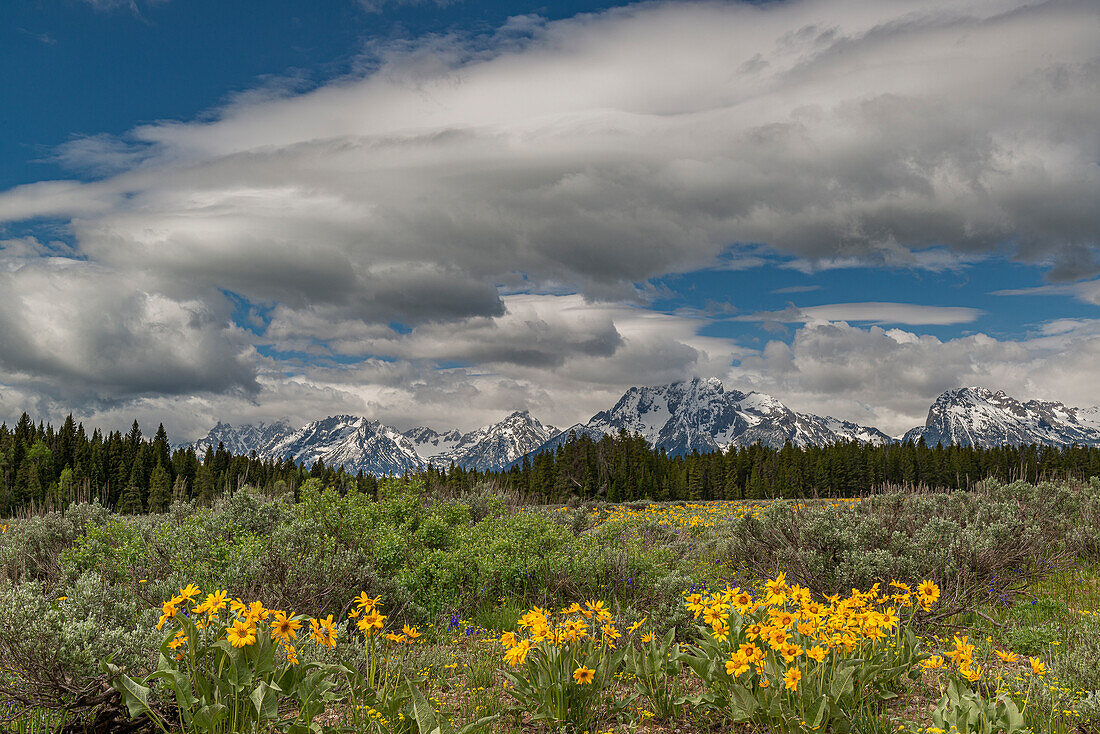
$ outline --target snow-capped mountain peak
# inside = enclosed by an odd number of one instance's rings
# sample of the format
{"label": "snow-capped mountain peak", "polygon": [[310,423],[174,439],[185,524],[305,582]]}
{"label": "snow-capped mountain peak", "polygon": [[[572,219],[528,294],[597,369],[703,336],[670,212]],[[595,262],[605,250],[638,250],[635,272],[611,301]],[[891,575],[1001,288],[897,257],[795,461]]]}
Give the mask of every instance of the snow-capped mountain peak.
{"label": "snow-capped mountain peak", "polygon": [[288,421],[281,420],[268,424],[264,423],[246,424],[236,428],[227,423],[218,422],[204,438],[193,445],[197,455],[204,456],[208,448],[215,451],[220,443],[232,454],[246,455],[255,450],[260,455],[265,455],[268,450],[293,430]]}
{"label": "snow-capped mountain peak", "polygon": [[482,470],[505,467],[525,454],[535,449],[559,433],[556,428],[542,424],[527,411],[516,411],[499,422],[463,435],[451,451],[438,457],[439,462],[452,462],[460,466]]}
{"label": "snow-capped mountain peak", "polygon": [[311,465],[320,460],[327,466],[342,466],[349,471],[362,471],[377,474],[398,474],[415,469],[422,463],[412,442],[398,431],[379,422],[356,416],[343,415],[329,417],[306,425],[287,436],[270,449],[270,455],[275,458],[291,457],[294,461]]}
{"label": "snow-capped mountain peak", "polygon": [[[377,474],[398,474],[431,464],[441,468],[453,464],[469,469],[490,470],[504,469],[525,455],[552,449],[575,433],[597,439],[624,431],[643,436],[651,446],[663,448],[671,454],[712,451],[761,443],[770,447],[824,445],[848,440],[881,445],[894,440],[875,428],[833,418],[795,412],[773,396],[764,393],[729,390],[717,378],[695,379],[684,382],[628,389],[614,406],[562,432],[539,421],[527,411],[516,411],[496,423],[464,434],[454,429],[441,433],[423,426],[400,432],[379,422],[351,415],[332,416],[293,430],[286,421],[235,427],[220,422],[194,447],[200,456],[220,443],[235,455],[255,452],[263,458],[292,460],[310,465],[319,460],[330,466]],[[1078,408],[1051,401],[1019,401],[1003,392],[979,387],[961,387],[943,392],[930,407],[926,424],[907,432],[903,439],[935,443],[992,446],[1029,443],[1100,445],[1100,407]]]}
{"label": "snow-capped mountain peak", "polygon": [[424,459],[432,459],[451,452],[462,438],[462,434],[457,430],[453,430],[439,433],[428,427],[420,426],[407,431],[403,434],[414,446],[418,455]]}
{"label": "snow-capped mountain peak", "polygon": [[1023,403],[1001,391],[994,392],[985,388],[971,386],[948,390],[939,396],[929,409],[925,425],[913,429],[905,434],[905,439],[915,441],[923,437],[927,445],[942,443],[989,447],[1007,444],[1015,445],[1036,444],[1063,445],[1067,444],[1100,445],[1100,408],[1094,407],[1085,409],[1067,406],[1060,402],[1032,400]]}
{"label": "snow-capped mountain peak", "polygon": [[663,447],[671,454],[724,450],[731,446],[746,446],[757,442],[779,448],[788,441],[797,446],[852,440],[875,443],[889,442],[890,438],[877,429],[827,417],[796,413],[774,397],[764,393],[727,390],[719,379],[711,377],[659,386],[630,388],[611,409],[596,414],[587,424],[575,426],[554,441],[564,440],[570,431],[595,436],[617,433],[621,430],[642,435],[653,447]]}
{"label": "snow-capped mountain peak", "polygon": [[431,463],[440,466],[456,465],[480,470],[499,469],[556,435],[558,429],[544,425],[525,411],[517,411],[497,423],[463,434],[456,430],[440,433],[428,427],[417,427],[403,433],[379,422],[352,415],[332,416],[312,422],[295,430],[286,423],[247,425],[236,428],[219,422],[206,436],[194,445],[199,455],[221,443],[234,454],[247,454],[254,450],[263,458],[282,460],[286,457],[309,466],[321,460],[326,466],[340,466],[353,473],[360,471],[375,474],[401,474]]}

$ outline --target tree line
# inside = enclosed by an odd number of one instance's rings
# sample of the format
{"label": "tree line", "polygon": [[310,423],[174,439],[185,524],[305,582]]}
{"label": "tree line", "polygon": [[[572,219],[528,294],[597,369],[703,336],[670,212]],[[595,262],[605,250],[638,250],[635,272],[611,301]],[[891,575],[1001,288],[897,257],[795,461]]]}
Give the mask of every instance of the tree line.
{"label": "tree line", "polygon": [[136,420],[127,434],[116,431],[105,434],[96,428],[90,435],[70,414],[59,429],[33,422],[25,412],[13,429],[0,424],[0,517],[64,508],[72,502],[96,502],[122,513],[162,512],[175,500],[195,500],[208,505],[218,496],[249,485],[270,493],[296,492],[303,483],[312,478],[343,491],[376,492],[376,477],[325,467],[322,462],[307,468],[292,461],[263,459],[254,455],[233,455],[221,445],[206,450],[200,457],[192,447],[172,449],[162,423],[151,439],[145,438]]}
{"label": "tree line", "polygon": [[[481,471],[454,466],[425,468],[405,478],[420,480],[431,493],[461,494],[482,483],[532,502],[559,502],[575,497],[616,502],[635,500],[715,500],[859,496],[889,484],[962,490],[984,478],[1037,482],[1050,479],[1100,477],[1100,447],[1031,445],[988,448],[905,443],[877,446],[852,442],[823,446],[769,448],[759,444],[720,451],[671,456],[661,449],[652,449],[642,437],[622,432],[596,440],[586,435],[571,435],[554,450],[524,458],[504,471]],[[269,494],[295,493],[310,478],[344,493],[353,491],[377,494],[378,478],[317,462],[308,468],[288,458],[277,460],[231,453],[220,444],[198,456],[192,447],[172,449],[162,424],[151,439],[144,437],[136,420],[128,433],[88,431],[70,415],[59,429],[32,421],[25,412],[13,429],[0,424],[0,517],[63,508],[73,501],[95,501],[121,513],[162,512],[176,499],[210,505],[218,496],[250,486]]]}
{"label": "tree line", "polygon": [[428,469],[427,484],[454,492],[467,490],[481,481],[510,490],[531,501],[558,502],[574,496],[615,502],[648,499],[659,501],[832,497],[851,497],[866,494],[887,485],[918,486],[949,490],[964,489],[983,478],[1037,483],[1044,480],[1100,476],[1100,447],[1031,445],[988,448],[906,442],[881,445],[847,442],[824,446],[772,448],[758,444],[721,451],[670,456],[664,450],[651,448],[643,437],[624,432],[596,440],[586,435],[572,435],[555,450],[524,459],[503,472],[477,472],[460,468]]}

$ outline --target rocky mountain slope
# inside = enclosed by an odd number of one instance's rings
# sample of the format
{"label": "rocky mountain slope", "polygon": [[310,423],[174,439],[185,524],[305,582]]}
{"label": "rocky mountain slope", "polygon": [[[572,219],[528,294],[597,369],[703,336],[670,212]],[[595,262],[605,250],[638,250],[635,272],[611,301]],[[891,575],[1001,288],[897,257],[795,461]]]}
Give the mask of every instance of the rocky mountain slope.
{"label": "rocky mountain slope", "polygon": [[481,470],[500,469],[505,467],[558,434],[558,429],[543,424],[526,411],[517,411],[498,423],[468,433],[460,437],[450,450],[433,459],[433,463],[445,466],[452,462],[459,466]]}
{"label": "rocky mountain slope", "polygon": [[274,446],[293,432],[293,428],[285,420],[269,424],[262,423],[241,425],[238,429],[229,424],[220,422],[203,438],[193,445],[197,455],[203,458],[208,448],[215,451],[219,444],[223,444],[226,449],[233,454],[246,455],[255,450],[261,456],[267,457]]}
{"label": "rocky mountain slope", "polygon": [[263,458],[276,459],[292,458],[296,462],[311,465],[320,459],[327,466],[342,466],[351,473],[400,474],[431,463],[444,467],[454,463],[465,468],[500,469],[545,442],[559,431],[543,424],[525,411],[513,413],[498,423],[463,434],[457,431],[440,433],[428,427],[418,427],[402,433],[377,421],[349,415],[334,416],[312,422],[294,431],[286,422],[235,427],[220,422],[194,446],[201,457],[209,447],[215,450],[220,442],[232,453],[247,454],[254,450]]}
{"label": "rocky mountain slope", "polygon": [[762,393],[727,390],[718,378],[697,379],[660,386],[630,388],[611,409],[597,413],[587,424],[577,424],[538,450],[553,448],[573,432],[594,437],[618,433],[620,429],[640,434],[653,446],[665,448],[670,454],[724,450],[731,446],[747,446],[757,442],[774,447],[782,447],[788,439],[794,446],[820,445],[852,440],[879,444],[891,441],[890,437],[877,429],[833,418],[795,412],[773,397]]}
{"label": "rocky mountain slope", "polygon": [[[757,443],[779,448],[789,441],[797,447],[852,441],[880,444],[895,440],[875,428],[833,418],[795,412],[774,397],[762,393],[727,390],[717,378],[697,379],[667,385],[629,388],[614,406],[562,432],[542,423],[525,411],[515,412],[495,424],[463,434],[456,430],[441,433],[429,427],[419,427],[403,432],[360,416],[333,416],[294,430],[284,421],[235,427],[220,422],[195,446],[200,455],[220,442],[233,453],[246,454],[254,450],[263,458],[289,458],[310,464],[322,459],[326,465],[377,474],[398,474],[430,463],[443,468],[453,463],[466,469],[495,470],[506,468],[524,456],[555,448],[574,434],[598,438],[624,430],[642,435],[651,446],[662,447],[671,454],[712,451]],[[966,386],[945,392],[930,407],[926,424],[904,434],[903,440],[991,447],[1006,444],[1100,444],[1100,408],[1075,408],[1059,403],[1033,400],[1023,403],[1001,392]]]}
{"label": "rocky mountain slope", "polygon": [[1016,445],[1031,444],[1063,445],[1067,444],[1100,445],[1100,408],[1079,408],[1066,406],[1062,403],[1033,400],[1022,403],[1001,391],[995,392],[979,387],[963,387],[944,392],[930,407],[925,425],[912,429],[904,435],[903,440],[917,441],[922,436],[928,445],[957,443],[961,445],[990,447],[1008,444]]}

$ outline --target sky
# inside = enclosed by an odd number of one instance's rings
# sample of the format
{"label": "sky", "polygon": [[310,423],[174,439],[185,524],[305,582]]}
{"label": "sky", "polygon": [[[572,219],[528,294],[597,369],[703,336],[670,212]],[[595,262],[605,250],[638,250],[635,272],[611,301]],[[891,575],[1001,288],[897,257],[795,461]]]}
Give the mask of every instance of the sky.
{"label": "sky", "polygon": [[194,440],[220,420],[236,424],[286,418],[297,423],[339,413],[365,415],[397,427],[476,428],[522,408],[559,427],[585,421],[631,387],[716,375],[730,389],[771,393],[796,411],[831,415],[897,434],[923,423],[929,404],[946,389],[970,385],[1079,406],[1100,404],[1100,9],[1095,0],[805,0],[619,3],[444,0],[12,0],[0,6],[0,420],[76,418],[109,429],[162,422],[174,440]]}

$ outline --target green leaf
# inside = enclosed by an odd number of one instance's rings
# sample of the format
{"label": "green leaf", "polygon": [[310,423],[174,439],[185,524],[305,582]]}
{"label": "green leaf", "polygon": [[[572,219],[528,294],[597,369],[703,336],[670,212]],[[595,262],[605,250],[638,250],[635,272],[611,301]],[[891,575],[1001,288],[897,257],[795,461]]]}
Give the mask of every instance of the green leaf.
{"label": "green leaf", "polygon": [[806,711],[806,720],[811,729],[816,729],[822,724],[825,714],[828,709],[828,700],[826,696],[822,695],[817,702]]}
{"label": "green leaf", "polygon": [[833,700],[839,700],[851,692],[852,686],[852,681],[855,671],[854,667],[848,666],[839,671],[834,678],[830,686],[830,693]]}
{"label": "green leaf", "polygon": [[202,707],[195,712],[192,721],[195,728],[201,730],[211,731],[218,727],[221,722],[228,716],[228,710],[225,705],[218,703],[214,703]]}
{"label": "green leaf", "polygon": [[491,716],[483,717],[473,722],[468,723],[462,726],[455,734],[469,734],[499,719],[499,715],[493,715]]}
{"label": "green leaf", "polygon": [[735,721],[740,722],[749,720],[753,717],[760,705],[758,701],[749,690],[739,683],[734,683],[730,689],[730,693],[731,697],[730,701]]}
{"label": "green leaf", "polygon": [[708,673],[711,663],[711,658],[704,656],[698,656],[685,654],[683,658],[693,672],[705,681],[710,680]]}
{"label": "green leaf", "polygon": [[1011,734],[1023,728],[1024,724],[1024,718],[1014,702],[1009,697],[1004,697],[1003,700],[1005,704],[1005,724],[1006,734]]}
{"label": "green leaf", "polygon": [[413,712],[420,734],[450,734],[450,728],[448,724],[447,731],[443,731],[434,711],[419,688],[406,681],[413,704]]}
{"label": "green leaf", "polygon": [[127,707],[128,712],[131,718],[137,718],[146,713],[153,714],[147,699],[151,689],[138,683],[129,676],[122,673],[120,668],[110,663],[103,663],[102,668],[109,677],[109,685],[120,693]]}
{"label": "green leaf", "polygon": [[254,706],[256,711],[258,721],[262,722],[276,719],[278,716],[278,708],[276,692],[268,686],[265,682],[261,681],[252,692],[250,699]]}
{"label": "green leaf", "polygon": [[190,678],[184,673],[178,670],[162,669],[148,676],[146,680],[160,679],[165,681],[173,691],[183,719],[185,724],[189,724],[192,712],[199,702],[193,693]]}

